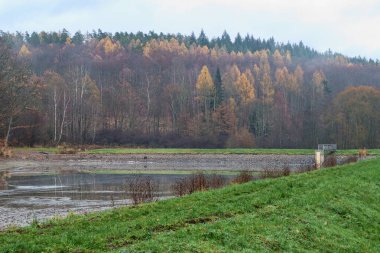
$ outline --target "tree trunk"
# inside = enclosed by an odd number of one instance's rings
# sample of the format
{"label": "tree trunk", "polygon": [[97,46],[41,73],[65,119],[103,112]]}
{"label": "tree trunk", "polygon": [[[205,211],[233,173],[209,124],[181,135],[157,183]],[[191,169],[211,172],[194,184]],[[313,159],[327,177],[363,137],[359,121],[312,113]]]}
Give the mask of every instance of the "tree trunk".
{"label": "tree trunk", "polygon": [[59,137],[56,143],[58,145],[60,142],[63,134],[63,130],[65,119],[67,108],[69,103],[69,99],[66,103],[66,92],[64,92],[63,109],[63,114],[60,128],[60,132]]}
{"label": "tree trunk", "polygon": [[8,143],[11,130],[13,121],[13,117],[11,116],[9,120],[7,132],[4,142],[4,146],[7,147],[8,147]]}
{"label": "tree trunk", "polygon": [[56,88],[54,88],[54,142],[56,142],[57,138],[57,96],[56,92],[57,94]]}

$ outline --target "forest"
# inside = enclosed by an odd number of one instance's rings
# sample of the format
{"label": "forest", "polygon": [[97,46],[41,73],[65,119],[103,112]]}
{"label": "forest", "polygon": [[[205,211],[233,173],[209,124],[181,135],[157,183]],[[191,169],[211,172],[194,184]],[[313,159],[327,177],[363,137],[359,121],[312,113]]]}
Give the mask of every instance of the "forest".
{"label": "forest", "polygon": [[331,51],[319,52],[301,43],[280,43],[271,38],[266,40],[249,35],[232,38],[226,31],[219,37],[209,39],[203,31],[197,35],[117,32],[113,34],[99,30],[84,34],[79,31],[73,34],[64,29],[56,32],[0,32],[0,138],[11,146],[53,146],[65,144],[80,145],[86,144],[149,147],[213,147],[315,148],[318,143],[337,143],[339,148],[378,148],[380,143],[380,61],[359,57],[348,57]]}

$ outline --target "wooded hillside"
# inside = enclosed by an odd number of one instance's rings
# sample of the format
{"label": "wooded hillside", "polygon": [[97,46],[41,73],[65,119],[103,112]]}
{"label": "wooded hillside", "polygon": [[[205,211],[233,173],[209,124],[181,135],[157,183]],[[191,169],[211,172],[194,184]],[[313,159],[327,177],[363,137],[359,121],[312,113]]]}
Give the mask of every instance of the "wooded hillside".
{"label": "wooded hillside", "polygon": [[351,58],[329,51],[322,54],[302,44],[278,43],[273,39],[264,40],[248,35],[244,37],[238,35],[232,40],[226,31],[221,37],[210,39],[202,32],[198,37],[193,34],[189,36],[151,33],[106,33],[99,30],[90,34],[70,33],[65,30],[57,32],[9,33],[0,32],[0,136],[13,145],[55,145],[63,143],[79,144],[132,145],[170,147],[268,147],[313,148],[319,143],[337,143],[339,148],[380,147],[380,62],[357,57]]}

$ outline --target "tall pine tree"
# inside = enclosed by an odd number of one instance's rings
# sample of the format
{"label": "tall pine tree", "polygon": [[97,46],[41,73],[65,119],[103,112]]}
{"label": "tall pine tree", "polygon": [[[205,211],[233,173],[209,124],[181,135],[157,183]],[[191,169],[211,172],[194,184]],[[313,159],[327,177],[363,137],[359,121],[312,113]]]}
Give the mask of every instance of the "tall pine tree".
{"label": "tall pine tree", "polygon": [[209,40],[207,36],[205,34],[203,30],[204,29],[202,29],[200,34],[197,40],[198,45],[203,46],[207,46],[208,48],[209,44]]}
{"label": "tall pine tree", "polygon": [[219,67],[217,67],[216,73],[215,75],[214,82],[216,94],[216,107],[218,107],[224,100],[224,92],[223,87],[222,80]]}

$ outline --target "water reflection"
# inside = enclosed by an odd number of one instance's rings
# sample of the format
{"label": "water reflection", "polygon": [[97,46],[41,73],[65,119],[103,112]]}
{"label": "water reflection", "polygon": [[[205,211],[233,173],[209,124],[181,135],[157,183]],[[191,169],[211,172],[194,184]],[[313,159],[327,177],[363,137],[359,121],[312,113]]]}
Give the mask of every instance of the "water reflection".
{"label": "water reflection", "polygon": [[[128,202],[130,197],[127,191],[126,184],[136,178],[152,178],[157,185],[155,189],[155,196],[166,197],[173,195],[172,190],[174,184],[189,175],[163,174],[93,174],[72,172],[74,173],[66,173],[59,175],[40,175],[18,176],[7,177],[4,173],[0,181],[0,185],[4,185],[0,189],[0,205],[11,207],[46,208],[50,207],[65,208],[92,206],[110,206],[116,203],[121,204]],[[227,179],[230,176],[223,176]]]}

